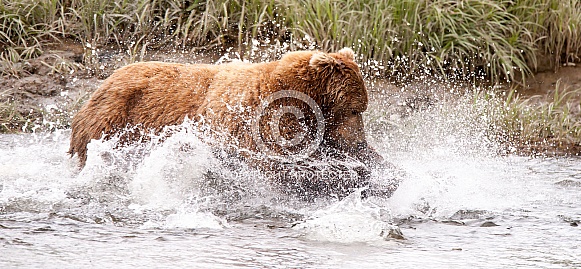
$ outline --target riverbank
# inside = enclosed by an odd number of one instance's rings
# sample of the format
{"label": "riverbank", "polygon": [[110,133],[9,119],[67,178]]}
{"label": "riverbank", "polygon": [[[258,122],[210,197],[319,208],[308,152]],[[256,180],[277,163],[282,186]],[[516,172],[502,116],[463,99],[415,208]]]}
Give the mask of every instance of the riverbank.
{"label": "riverbank", "polygon": [[[379,70],[369,70],[384,75],[395,74],[404,78],[412,76],[420,70],[439,75],[478,79],[483,77],[493,83],[525,77],[535,72],[570,63],[580,63],[581,36],[578,27],[581,23],[581,5],[579,0],[526,0],[512,1],[478,0],[461,1],[435,0],[406,1],[398,0],[360,1],[327,0],[323,1],[290,0],[198,1],[140,0],[131,2],[116,0],[112,1],[84,0],[61,1],[43,0],[38,1],[15,0],[0,2],[0,36],[6,37],[0,40],[0,74],[14,74],[25,68],[21,62],[40,56],[46,49],[46,45],[68,39],[77,40],[91,48],[120,48],[134,59],[139,59],[149,51],[164,49],[174,50],[193,49],[197,51],[234,49],[241,55],[257,41],[269,45],[282,44],[292,51],[316,46],[328,52],[350,46],[363,61],[377,62],[386,68]],[[92,54],[85,53],[83,61],[90,65]]]}

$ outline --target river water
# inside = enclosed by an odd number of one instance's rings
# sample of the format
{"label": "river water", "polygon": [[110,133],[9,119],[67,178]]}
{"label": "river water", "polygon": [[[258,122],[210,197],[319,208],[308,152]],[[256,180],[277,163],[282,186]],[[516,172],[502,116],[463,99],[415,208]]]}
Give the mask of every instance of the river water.
{"label": "river water", "polygon": [[[581,262],[581,158],[533,158],[497,154],[495,142],[487,139],[485,121],[472,107],[446,103],[394,116],[386,97],[372,96],[370,110],[366,117],[370,141],[384,157],[405,172],[400,187],[391,198],[371,197],[363,200],[357,191],[340,201],[330,197],[309,201],[280,194],[250,170],[225,171],[206,145],[189,132],[177,133],[162,144],[145,145],[147,154],[133,153],[134,158],[126,158],[128,149],[114,149],[110,141],[95,141],[90,144],[88,165],[79,173],[75,160],[66,155],[70,130],[31,134],[0,136],[0,268],[80,268],[84,267],[223,268],[241,267],[260,268],[580,268]],[[382,180],[382,174],[375,174],[375,180]],[[226,178],[232,182],[225,182],[215,178]]]}

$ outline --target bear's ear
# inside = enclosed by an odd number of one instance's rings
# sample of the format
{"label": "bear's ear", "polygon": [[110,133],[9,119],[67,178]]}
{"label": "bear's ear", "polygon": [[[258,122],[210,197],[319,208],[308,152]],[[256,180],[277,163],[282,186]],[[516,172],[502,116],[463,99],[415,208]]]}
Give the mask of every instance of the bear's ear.
{"label": "bear's ear", "polygon": [[336,59],[325,53],[321,52],[317,52],[312,55],[309,64],[311,67],[317,70],[322,69],[329,67],[339,66],[339,62]]}
{"label": "bear's ear", "polygon": [[354,53],[352,49],[347,47],[344,48],[338,51],[338,53],[349,60],[354,61]]}

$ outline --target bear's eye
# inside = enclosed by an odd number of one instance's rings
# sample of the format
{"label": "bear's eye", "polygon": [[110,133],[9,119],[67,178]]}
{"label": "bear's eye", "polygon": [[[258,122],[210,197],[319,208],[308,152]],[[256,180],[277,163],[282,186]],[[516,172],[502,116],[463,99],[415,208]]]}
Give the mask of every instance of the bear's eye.
{"label": "bear's eye", "polygon": [[355,110],[352,110],[351,113],[353,115],[357,115],[359,112]]}

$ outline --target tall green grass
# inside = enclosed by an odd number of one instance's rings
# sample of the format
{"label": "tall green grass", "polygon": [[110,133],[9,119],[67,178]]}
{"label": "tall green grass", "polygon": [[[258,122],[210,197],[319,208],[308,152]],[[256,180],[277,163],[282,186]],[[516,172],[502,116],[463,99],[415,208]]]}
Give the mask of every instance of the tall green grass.
{"label": "tall green grass", "polygon": [[[550,57],[555,67],[564,62],[579,61],[581,42],[581,0],[316,0],[136,0],[3,0],[0,5],[0,60],[4,62],[18,62],[41,54],[44,44],[64,38],[71,38],[94,47],[115,46],[134,55],[142,56],[149,50],[163,48],[188,48],[217,49],[234,46],[243,54],[253,39],[268,43],[285,42],[291,46],[312,40],[320,49],[333,50],[346,46],[354,48],[363,61],[372,61],[387,67],[378,71],[379,75],[400,75],[415,74],[419,71],[447,75],[452,74],[464,76],[481,75],[493,82],[524,77],[536,69],[538,56]],[[3,73],[11,73],[10,66],[4,64]]]}
{"label": "tall green grass", "polygon": [[56,7],[55,1],[45,1],[41,2],[35,1],[1,1],[0,7],[0,73],[7,74],[17,75],[18,63],[23,61],[40,55],[43,50],[43,44],[55,39],[56,27],[58,23],[54,16]]}

